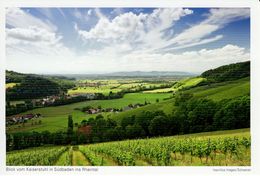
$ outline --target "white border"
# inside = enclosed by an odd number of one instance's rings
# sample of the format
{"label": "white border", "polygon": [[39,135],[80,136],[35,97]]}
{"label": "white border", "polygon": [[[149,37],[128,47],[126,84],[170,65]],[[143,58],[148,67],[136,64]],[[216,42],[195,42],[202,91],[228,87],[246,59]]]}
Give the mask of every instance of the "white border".
{"label": "white border", "polygon": [[[257,0],[222,0],[224,1],[216,0],[159,0],[154,1],[144,0],[98,0],[51,0],[2,0],[0,3],[0,47],[0,100],[0,140],[1,138],[0,147],[0,174],[5,176],[10,175],[43,175],[47,176],[54,175],[100,175],[104,176],[109,175],[117,176],[128,175],[134,176],[141,175],[191,175],[195,176],[208,175],[215,175],[228,176],[239,175],[243,176],[250,175],[260,175],[260,128],[258,127],[260,123],[260,79],[258,75],[260,75],[260,18],[260,2]],[[97,172],[84,172],[79,173],[75,172],[71,173],[61,172],[57,172],[53,174],[49,172],[42,173],[38,172],[16,172],[6,173],[5,170],[5,83],[5,22],[5,7],[247,7],[251,8],[251,44],[250,48],[251,62],[251,125],[252,147],[251,167],[240,167],[244,169],[247,168],[251,169],[251,172],[213,172],[213,168],[217,169],[218,168],[238,168],[236,167],[191,167],[190,166],[166,167],[93,167],[100,170]]]}

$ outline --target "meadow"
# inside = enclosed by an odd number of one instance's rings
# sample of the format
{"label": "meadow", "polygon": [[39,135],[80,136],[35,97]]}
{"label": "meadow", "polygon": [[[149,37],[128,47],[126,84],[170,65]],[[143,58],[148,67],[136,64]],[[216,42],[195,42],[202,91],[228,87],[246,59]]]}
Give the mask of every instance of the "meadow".
{"label": "meadow", "polygon": [[[25,112],[22,114],[27,114],[31,113],[35,114],[40,113],[42,116],[41,120],[41,124],[34,125],[30,122],[23,124],[25,125],[18,124],[20,125],[13,125],[7,128],[8,132],[27,131],[43,131],[47,130],[52,132],[62,130],[66,130],[67,126],[67,119],[68,115],[72,115],[74,123],[79,123],[83,120],[92,117],[94,117],[98,114],[87,114],[75,109],[76,108],[80,108],[88,106],[96,107],[100,106],[103,108],[122,108],[130,104],[143,103],[146,101],[152,104],[156,103],[156,100],[163,101],[163,99],[173,96],[169,93],[147,94],[141,93],[131,93],[124,95],[124,97],[119,99],[103,100],[98,100],[86,101],[67,105],[61,106],[40,108]],[[116,113],[103,113],[105,117],[108,116],[112,116]],[[36,123],[39,119],[35,119]]]}
{"label": "meadow", "polygon": [[204,78],[199,77],[195,77],[193,78],[189,78],[178,81],[177,83],[170,88],[165,88],[152,90],[144,91],[144,93],[154,93],[171,92],[175,92],[182,89],[185,89],[193,87],[197,85],[206,79]]}
{"label": "meadow", "polygon": [[249,129],[241,129],[237,130],[233,130],[210,132],[199,133],[188,135],[181,135],[166,137],[162,137],[147,139],[130,140],[86,145],[72,146],[41,147],[9,152],[7,154],[7,165],[10,166],[14,165],[19,166],[23,165],[32,166],[46,165],[73,166],[250,166],[251,164],[250,154],[251,142]]}

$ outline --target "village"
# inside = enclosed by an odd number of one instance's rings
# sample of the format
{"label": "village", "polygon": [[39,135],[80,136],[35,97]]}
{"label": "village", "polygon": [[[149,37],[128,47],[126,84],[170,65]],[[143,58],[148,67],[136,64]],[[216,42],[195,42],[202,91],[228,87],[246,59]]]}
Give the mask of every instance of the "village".
{"label": "village", "polygon": [[7,126],[10,125],[22,123],[25,123],[29,121],[30,120],[34,119],[38,119],[42,117],[42,115],[38,113],[36,114],[29,114],[17,115],[11,116],[6,118],[6,124]]}
{"label": "village", "polygon": [[144,104],[139,103],[135,104],[129,104],[129,105],[119,109],[117,108],[101,108],[101,106],[99,106],[96,108],[95,108],[91,106],[84,107],[80,109],[76,108],[75,110],[80,110],[85,113],[90,114],[96,114],[104,112],[112,112],[117,113],[130,110],[144,106],[146,105]]}

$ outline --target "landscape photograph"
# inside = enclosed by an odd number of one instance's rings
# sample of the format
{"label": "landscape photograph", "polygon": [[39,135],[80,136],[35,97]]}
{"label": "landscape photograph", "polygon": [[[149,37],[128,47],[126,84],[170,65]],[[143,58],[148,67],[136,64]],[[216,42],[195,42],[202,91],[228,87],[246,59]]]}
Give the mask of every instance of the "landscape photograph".
{"label": "landscape photograph", "polygon": [[190,7],[168,8],[92,8],[85,7],[73,8],[31,8],[7,7],[5,11],[6,58],[5,71],[5,102],[6,166],[170,166],[251,166],[250,100],[250,8],[194,8]]}

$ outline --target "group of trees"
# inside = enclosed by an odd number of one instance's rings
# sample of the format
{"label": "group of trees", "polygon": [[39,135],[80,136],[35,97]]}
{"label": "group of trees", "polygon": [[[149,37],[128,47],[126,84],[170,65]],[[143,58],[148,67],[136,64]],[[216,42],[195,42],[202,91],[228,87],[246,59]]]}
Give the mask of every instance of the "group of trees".
{"label": "group of trees", "polygon": [[34,108],[33,105],[34,104],[30,101],[27,100],[23,103],[18,104],[14,105],[11,105],[9,100],[8,102],[7,100],[6,107],[6,115],[9,116],[21,113],[26,111],[31,110]]}
{"label": "group of trees", "polygon": [[175,104],[176,107],[171,117],[173,122],[172,126],[173,134],[188,133],[193,133],[206,131],[221,130],[235,129],[242,128],[246,128],[250,127],[250,96],[248,95],[243,96],[232,99],[225,99],[221,101],[217,102],[207,99],[199,99],[193,98],[192,94],[185,93],[181,93],[176,95]]}
{"label": "group of trees", "polygon": [[58,84],[47,79],[38,77],[31,76],[27,76],[23,78],[19,85],[15,86],[7,91],[6,94],[7,100],[13,100],[28,99],[32,99],[44,97],[51,95],[56,95],[60,93],[60,88]]}
{"label": "group of trees", "polygon": [[250,76],[250,61],[246,61],[246,62],[237,63],[223,66],[203,72],[201,75],[202,77],[207,78],[207,81],[205,82],[212,83],[218,82],[229,81],[234,80]]}

